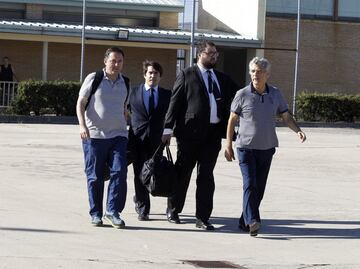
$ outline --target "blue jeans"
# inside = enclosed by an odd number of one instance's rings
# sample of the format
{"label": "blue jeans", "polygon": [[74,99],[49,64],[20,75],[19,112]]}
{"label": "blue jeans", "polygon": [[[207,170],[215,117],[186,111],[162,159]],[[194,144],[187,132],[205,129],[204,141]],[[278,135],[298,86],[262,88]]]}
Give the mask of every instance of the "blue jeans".
{"label": "blue jeans", "polygon": [[243,179],[243,212],[240,221],[247,225],[251,224],[253,220],[260,222],[261,220],[259,210],[260,204],[263,197],[267,181],[268,174],[270,169],[272,158],[275,152],[275,147],[267,150],[259,150],[251,149],[237,148],[237,153],[239,161],[239,164]]}
{"label": "blue jeans", "polygon": [[92,216],[102,217],[103,213],[104,174],[105,169],[107,165],[110,172],[110,178],[108,186],[106,209],[108,213],[117,215],[122,212],[125,205],[127,190],[127,184],[126,180],[127,174],[127,162],[126,158],[127,138],[125,137],[120,136],[108,139],[93,139],[93,138],[82,141],[85,161],[85,171],[87,179],[87,183],[90,209],[89,213]]}

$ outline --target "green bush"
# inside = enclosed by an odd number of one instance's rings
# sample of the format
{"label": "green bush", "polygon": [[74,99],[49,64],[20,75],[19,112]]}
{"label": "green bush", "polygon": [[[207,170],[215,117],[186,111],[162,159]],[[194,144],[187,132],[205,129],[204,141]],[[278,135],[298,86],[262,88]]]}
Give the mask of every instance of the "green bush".
{"label": "green bush", "polygon": [[10,112],[13,114],[22,115],[29,115],[31,110],[37,115],[50,114],[54,114],[58,116],[76,116],[76,103],[80,86],[80,82],[54,81],[38,81],[30,80],[19,83],[16,96],[11,104]]}
{"label": "green bush", "polygon": [[352,95],[348,94],[326,93],[309,93],[303,92],[297,96],[297,102],[298,118],[307,121],[317,121],[334,122],[336,121],[353,122],[360,119],[360,94]]}

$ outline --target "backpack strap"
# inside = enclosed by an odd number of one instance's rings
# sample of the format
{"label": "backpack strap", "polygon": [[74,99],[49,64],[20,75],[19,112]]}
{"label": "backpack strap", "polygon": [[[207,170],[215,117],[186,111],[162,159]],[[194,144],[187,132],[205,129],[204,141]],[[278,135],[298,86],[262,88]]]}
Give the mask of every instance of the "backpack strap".
{"label": "backpack strap", "polygon": [[126,105],[129,95],[130,87],[130,81],[128,77],[124,76],[122,76],[125,82],[126,87],[127,91],[127,93],[124,105]]}
{"label": "backpack strap", "polygon": [[93,96],[100,84],[104,76],[104,72],[103,70],[99,70],[97,71],[96,72],[95,77],[92,83],[90,95],[89,96],[87,102],[85,106],[85,110],[86,110],[90,102],[91,97]]}
{"label": "backpack strap", "polygon": [[[96,71],[95,77],[92,83],[91,90],[91,92],[88,98],[87,102],[85,106],[85,110],[86,110],[90,102],[90,100],[92,96],[96,91],[100,84],[103,79],[104,75],[104,71],[102,70],[98,70],[100,71]],[[125,107],[128,99],[129,93],[130,81],[128,77],[124,76],[122,76],[124,80],[126,86],[127,92],[126,98],[124,104]]]}

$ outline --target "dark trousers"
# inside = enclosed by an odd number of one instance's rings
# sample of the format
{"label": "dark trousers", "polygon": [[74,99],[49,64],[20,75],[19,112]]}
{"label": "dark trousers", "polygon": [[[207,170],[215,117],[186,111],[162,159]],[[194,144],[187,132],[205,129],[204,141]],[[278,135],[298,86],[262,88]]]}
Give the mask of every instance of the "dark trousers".
{"label": "dark trousers", "polygon": [[110,180],[108,186],[106,208],[107,212],[114,215],[121,213],[125,205],[127,190],[127,185],[126,181],[127,173],[127,165],[126,154],[127,138],[119,136],[114,138],[104,139],[88,139],[82,141],[85,163],[85,172],[87,177],[87,181],[90,209],[89,213],[92,216],[102,217],[103,211],[104,178],[104,172],[107,164],[109,166],[110,172]]}
{"label": "dark trousers", "polygon": [[147,137],[143,141],[135,136],[130,138],[134,140],[134,150],[133,154],[134,160],[133,162],[134,178],[135,195],[134,199],[136,210],[139,214],[149,214],[150,210],[150,199],[148,191],[142,183],[140,179],[140,175],[143,165],[146,160],[150,159],[159,145],[160,145],[161,141],[155,144],[151,143]]}
{"label": "dark trousers", "polygon": [[182,210],[185,202],[187,190],[190,182],[192,172],[196,164],[197,167],[196,188],[196,218],[200,219],[207,222],[212,212],[213,206],[213,197],[215,186],[213,171],[217,160],[218,154],[221,148],[221,130],[218,125],[210,130],[208,136],[202,140],[193,140],[177,139],[177,157],[176,166],[179,178],[175,193],[176,194],[168,199],[168,210],[174,213],[180,213]]}
{"label": "dark trousers", "polygon": [[243,211],[239,221],[241,225],[242,224],[248,225],[255,221],[261,221],[259,209],[260,205],[262,199],[264,194],[267,181],[268,174],[270,169],[272,158],[275,152],[275,147],[267,150],[260,150],[237,148],[237,153],[240,167],[243,179]]}

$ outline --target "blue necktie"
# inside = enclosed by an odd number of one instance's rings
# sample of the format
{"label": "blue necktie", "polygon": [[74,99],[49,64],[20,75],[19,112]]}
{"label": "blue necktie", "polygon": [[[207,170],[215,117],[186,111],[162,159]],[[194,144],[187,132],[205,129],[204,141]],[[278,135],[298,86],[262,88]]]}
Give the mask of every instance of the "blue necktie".
{"label": "blue necktie", "polygon": [[151,115],[153,111],[155,106],[154,97],[154,90],[155,89],[151,88],[149,90],[149,106],[148,104],[149,111],[149,115]]}
{"label": "blue necktie", "polygon": [[217,106],[217,115],[220,120],[221,118],[221,104],[220,106],[221,99],[221,95],[218,87],[216,82],[212,79],[212,74],[210,70],[207,70],[208,80],[208,89],[209,93],[213,93]]}

